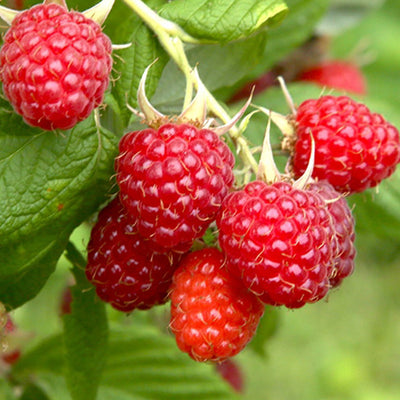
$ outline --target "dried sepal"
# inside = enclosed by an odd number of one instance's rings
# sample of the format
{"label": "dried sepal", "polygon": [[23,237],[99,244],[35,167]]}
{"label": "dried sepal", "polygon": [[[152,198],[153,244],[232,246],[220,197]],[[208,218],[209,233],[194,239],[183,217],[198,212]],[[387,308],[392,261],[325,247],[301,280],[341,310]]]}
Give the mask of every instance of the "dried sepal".
{"label": "dried sepal", "polygon": [[280,85],[281,89],[283,93],[287,104],[294,118],[297,114],[297,110],[294,104],[293,99],[291,95],[282,76],[278,76],[278,78],[277,79]]}
{"label": "dried sepal", "polygon": [[160,122],[168,119],[167,117],[152,106],[148,99],[146,95],[145,89],[145,85],[149,69],[153,66],[156,61],[155,61],[147,67],[144,72],[140,80],[137,93],[137,97],[138,105],[140,109],[147,124],[151,127],[156,127],[160,126]]}
{"label": "dried sepal", "polygon": [[90,8],[82,12],[82,13],[85,17],[90,19],[101,25],[104,23],[112,8],[115,0],[102,0],[97,4]]}
{"label": "dried sepal", "polygon": [[257,179],[272,184],[280,180],[281,180],[281,175],[278,169],[274,160],[273,151],[271,145],[270,139],[271,121],[271,115],[269,114],[267,126],[264,137],[262,150],[259,163],[258,170],[256,175]]}
{"label": "dried sepal", "polygon": [[123,44],[112,44],[112,49],[115,50],[121,50],[129,48],[134,44],[132,43],[127,43]]}
{"label": "dried sepal", "polygon": [[308,161],[307,167],[303,174],[293,183],[293,187],[297,188],[298,189],[304,189],[307,184],[310,183],[312,175],[314,169],[315,159],[315,141],[313,137],[312,133],[310,130],[311,149],[310,153],[310,157]]}
{"label": "dried sepal", "polygon": [[197,88],[197,92],[191,103],[186,107],[178,117],[178,121],[183,122],[187,122],[192,123],[195,125],[203,126],[205,123],[207,112],[207,104],[206,89],[199,76],[197,68],[192,71]]}
{"label": "dried sepal", "polygon": [[231,120],[225,124],[221,126],[214,128],[214,132],[218,135],[220,136],[224,134],[230,130],[240,119],[243,115],[249,106],[252,100],[253,91],[250,96],[246,102],[241,109],[237,112],[235,116],[233,116]]}
{"label": "dried sepal", "polygon": [[4,20],[9,26],[10,24],[11,26],[12,22],[17,15],[21,13],[21,11],[16,10],[8,8],[9,7],[0,6],[0,18]]}

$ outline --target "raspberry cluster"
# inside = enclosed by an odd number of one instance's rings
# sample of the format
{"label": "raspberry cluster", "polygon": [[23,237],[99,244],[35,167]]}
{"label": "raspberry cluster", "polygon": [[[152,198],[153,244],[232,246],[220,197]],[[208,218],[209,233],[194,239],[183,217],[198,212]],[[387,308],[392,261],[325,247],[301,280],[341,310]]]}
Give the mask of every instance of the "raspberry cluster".
{"label": "raspberry cluster", "polygon": [[[170,330],[175,336],[178,347],[196,361],[225,362],[243,349],[254,336],[266,304],[294,309],[321,300],[353,272],[356,253],[354,219],[345,198],[347,194],[374,186],[393,172],[400,157],[399,135],[396,129],[381,117],[347,97],[326,96],[302,104],[290,121],[293,125],[290,138],[284,137],[283,144],[291,143],[288,173],[282,176],[269,164],[274,156],[266,157],[264,151],[272,151],[265,144],[260,160],[259,172],[254,180],[234,187],[234,155],[215,129],[201,127],[202,123],[160,118],[159,123],[152,121],[147,129],[126,133],[121,140],[115,166],[119,194],[100,213],[89,242],[86,274],[100,298],[119,310],[127,312],[137,309],[146,309],[170,300],[171,313]],[[208,228],[219,248],[206,246],[202,238]],[[315,142],[315,166],[313,162],[311,134]],[[298,170],[299,159],[302,167]]]}

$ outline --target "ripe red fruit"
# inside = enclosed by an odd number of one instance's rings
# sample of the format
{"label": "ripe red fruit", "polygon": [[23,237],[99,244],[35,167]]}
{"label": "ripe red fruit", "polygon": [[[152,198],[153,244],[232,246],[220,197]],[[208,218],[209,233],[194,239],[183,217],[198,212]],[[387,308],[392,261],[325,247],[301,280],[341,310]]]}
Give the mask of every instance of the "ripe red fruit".
{"label": "ripe red fruit", "polygon": [[243,374],[237,363],[230,359],[228,359],[215,365],[217,371],[221,376],[236,392],[240,393],[244,393],[244,383]]}
{"label": "ripe red fruit", "polygon": [[329,280],[331,287],[338,287],[344,278],[352,274],[354,267],[354,261],[356,254],[356,249],[354,244],[355,236],[354,218],[350,209],[346,201],[341,194],[336,191],[327,181],[319,181],[309,185],[307,189],[317,192],[326,202],[328,210],[332,218],[338,246],[338,253],[333,273]]}
{"label": "ripe red fruit", "polygon": [[88,263],[86,269],[86,275],[88,279],[96,288],[97,295],[104,301],[108,302],[116,309],[127,312],[137,309],[147,309],[155,305],[162,304],[167,301],[169,287],[172,279],[172,275],[181,257],[178,252],[171,251],[165,254],[159,253],[155,245],[138,234],[136,220],[127,215],[117,196],[116,198],[99,213],[98,220],[91,233],[91,237],[88,246]]}
{"label": "ripe red fruit", "polygon": [[[1,360],[5,363],[9,365],[16,363],[19,359],[21,355],[21,353],[20,349],[7,350],[7,347],[5,351],[0,353],[1,355]],[[13,333],[16,331],[16,327],[10,316],[8,315],[6,324],[5,324],[3,333],[6,338],[6,342],[5,340],[6,346],[7,344],[7,340],[12,337]]]}
{"label": "ripe red fruit", "polygon": [[227,272],[223,266],[224,257],[216,248],[207,248],[189,254],[184,259],[174,274],[170,297],[171,301],[171,318],[170,327],[175,336],[178,347],[196,361],[222,361],[240,352],[253,337],[264,310],[262,303],[244,287],[241,281]]}
{"label": "ripe red fruit", "polygon": [[17,113],[21,115],[28,124],[47,130],[72,128],[80,121],[86,119],[95,107],[100,105],[109,82],[109,75],[112,67],[111,50],[111,42],[107,36],[103,34],[99,25],[79,12],[71,11],[57,4],[41,4],[22,12],[14,18],[11,26],[4,36],[4,43],[0,51],[0,79],[3,84],[3,91]]}
{"label": "ripe red fruit", "polygon": [[117,179],[120,189],[120,198],[128,212],[138,220],[138,231],[143,236],[166,248],[172,248],[186,242],[188,250],[194,240],[202,236],[215,216],[234,179],[233,173],[234,157],[226,144],[210,129],[200,129],[188,124],[178,124],[168,123],[157,129],[151,128],[126,134],[119,143],[120,155],[116,160]]}
{"label": "ripe red fruit", "polygon": [[295,176],[300,176],[307,167],[310,156],[311,146],[310,134],[312,134],[315,142],[315,163],[312,176],[322,180],[327,180],[339,192],[349,194],[362,191],[375,186],[393,173],[400,159],[400,142],[398,130],[380,115],[372,112],[364,105],[353,100],[346,96],[324,96],[317,99],[311,99],[304,102],[298,108],[295,123],[296,141],[292,150],[293,154],[292,164]]}
{"label": "ripe red fruit", "polygon": [[225,199],[217,217],[217,225],[219,229],[219,243],[227,257],[226,266],[229,271],[242,279],[246,286],[264,302],[271,305],[284,305],[289,308],[299,308],[307,303],[316,302],[325,296],[329,289],[329,280],[332,274],[337,250],[336,238],[330,215],[322,197],[312,191],[296,189],[290,183],[278,182],[270,185],[262,181],[253,181],[246,185],[243,189],[228,195]]}
{"label": "ripe red fruit", "polygon": [[297,80],[302,81],[306,81],[314,83],[320,86],[350,92],[355,94],[364,95],[366,94],[366,81],[359,67],[349,62],[342,60],[329,60],[305,70],[298,76]]}
{"label": "ripe red fruit", "polygon": [[71,306],[73,299],[72,297],[71,286],[67,285],[64,289],[62,293],[59,309],[60,311],[60,316],[66,315],[71,313]]}

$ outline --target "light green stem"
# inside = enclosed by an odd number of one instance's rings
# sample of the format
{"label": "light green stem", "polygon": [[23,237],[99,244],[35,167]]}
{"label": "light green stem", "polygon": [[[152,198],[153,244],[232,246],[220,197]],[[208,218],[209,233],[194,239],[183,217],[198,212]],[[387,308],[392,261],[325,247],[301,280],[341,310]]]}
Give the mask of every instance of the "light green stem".
{"label": "light green stem", "polygon": [[[197,83],[192,74],[192,68],[189,63],[184,48],[184,42],[191,43],[199,43],[199,41],[189,35],[181,28],[176,24],[171,21],[162,18],[150,8],[140,0],[124,0],[127,5],[154,31],[165,50],[174,61],[184,74],[186,81],[186,89],[183,109],[191,102],[193,86],[197,89]],[[257,163],[246,140],[240,133],[239,129],[234,125],[229,131],[230,136],[237,149],[238,153],[244,164],[250,166],[254,173],[257,173],[258,167]],[[232,119],[221,105],[210,92],[206,88],[206,96],[207,106],[210,111],[224,123],[227,123]]]}

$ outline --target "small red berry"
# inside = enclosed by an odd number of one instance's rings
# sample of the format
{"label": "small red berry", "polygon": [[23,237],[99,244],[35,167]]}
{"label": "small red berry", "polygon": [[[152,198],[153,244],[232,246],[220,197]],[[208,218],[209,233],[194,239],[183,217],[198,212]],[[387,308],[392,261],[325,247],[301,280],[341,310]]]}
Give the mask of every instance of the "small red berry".
{"label": "small red berry", "polygon": [[88,246],[88,263],[86,269],[86,275],[88,279],[96,288],[97,295],[104,301],[108,302],[116,309],[127,312],[137,309],[147,309],[155,305],[162,304],[167,301],[169,287],[172,279],[172,275],[181,257],[179,253],[172,251],[166,254],[160,253],[153,243],[143,238],[137,231],[137,221],[126,214],[125,210],[117,197],[99,213],[98,220],[91,233],[91,237]]}
{"label": "small red berry", "polygon": [[355,236],[355,222],[351,211],[346,201],[341,194],[336,191],[327,181],[319,181],[308,186],[308,189],[317,192],[326,202],[328,210],[332,217],[338,246],[338,255],[335,264],[333,273],[329,280],[331,287],[335,287],[339,286],[343,279],[353,273],[354,267],[354,261],[356,254],[356,249],[354,244]]}
{"label": "small red berry", "polygon": [[178,124],[168,123],[157,129],[151,128],[126,134],[120,142],[120,155],[116,160],[117,179],[120,189],[120,198],[128,212],[138,220],[138,231],[143,236],[166,248],[172,248],[185,242],[189,248],[194,240],[202,236],[215,216],[234,179],[233,173],[234,157],[226,144],[210,129],[200,129],[188,124]]}
{"label": "small red berry", "polygon": [[[0,347],[0,357],[2,361],[6,364],[11,365],[17,362],[21,356],[21,350],[17,348],[12,350],[7,350],[7,348],[6,349],[3,353]],[[7,340],[8,341],[12,338],[13,334],[15,334],[17,328],[16,327],[10,316],[8,314],[6,325],[5,323],[3,335],[6,339],[5,340],[6,345],[7,347]]]}
{"label": "small red berry", "polygon": [[362,191],[375,186],[393,173],[400,160],[400,140],[398,130],[380,115],[372,112],[364,105],[353,100],[346,96],[323,96],[317,99],[311,99],[303,102],[298,109],[295,123],[296,141],[294,145],[292,161],[294,173],[297,178],[306,170],[310,158],[311,146],[310,133],[313,137],[315,142],[315,163],[312,176],[322,180],[326,180],[339,192],[349,194]]}
{"label": "small red berry", "polygon": [[298,76],[297,80],[311,82],[320,86],[350,92],[355,94],[364,95],[366,94],[366,81],[359,67],[349,62],[341,60],[329,60],[305,70]]}
{"label": "small red berry", "polygon": [[262,303],[243,286],[242,282],[227,272],[224,267],[224,256],[216,248],[207,248],[189,254],[184,259],[174,274],[170,297],[171,301],[171,318],[170,327],[175,336],[178,347],[196,361],[222,361],[239,353],[253,337],[264,310]]}
{"label": "small red berry", "polygon": [[71,286],[68,285],[63,291],[62,294],[59,308],[60,310],[60,314],[61,316],[72,313],[71,312],[71,306],[73,299],[71,290]]}
{"label": "small red berry", "polygon": [[221,376],[236,392],[240,393],[244,393],[244,383],[243,374],[238,364],[231,359],[228,359],[215,365],[217,371]]}
{"label": "small red berry", "polygon": [[21,115],[28,124],[47,130],[71,128],[88,117],[92,110],[101,104],[104,93],[108,86],[112,64],[111,53],[111,42],[96,22],[75,11],[69,11],[64,7],[57,4],[40,4],[20,13],[13,20],[11,26],[4,36],[4,43],[0,51],[0,79],[3,84],[3,91],[17,113]]}
{"label": "small red berry", "polygon": [[246,185],[243,189],[228,195],[225,199],[217,217],[217,225],[219,229],[219,243],[227,258],[226,266],[229,271],[242,279],[246,286],[264,302],[271,305],[284,305],[289,308],[297,308],[309,303],[318,301],[327,294],[337,252],[337,245],[332,220],[324,201],[318,194],[310,191],[297,189],[287,182],[278,182],[270,185],[262,181],[255,181]]}

